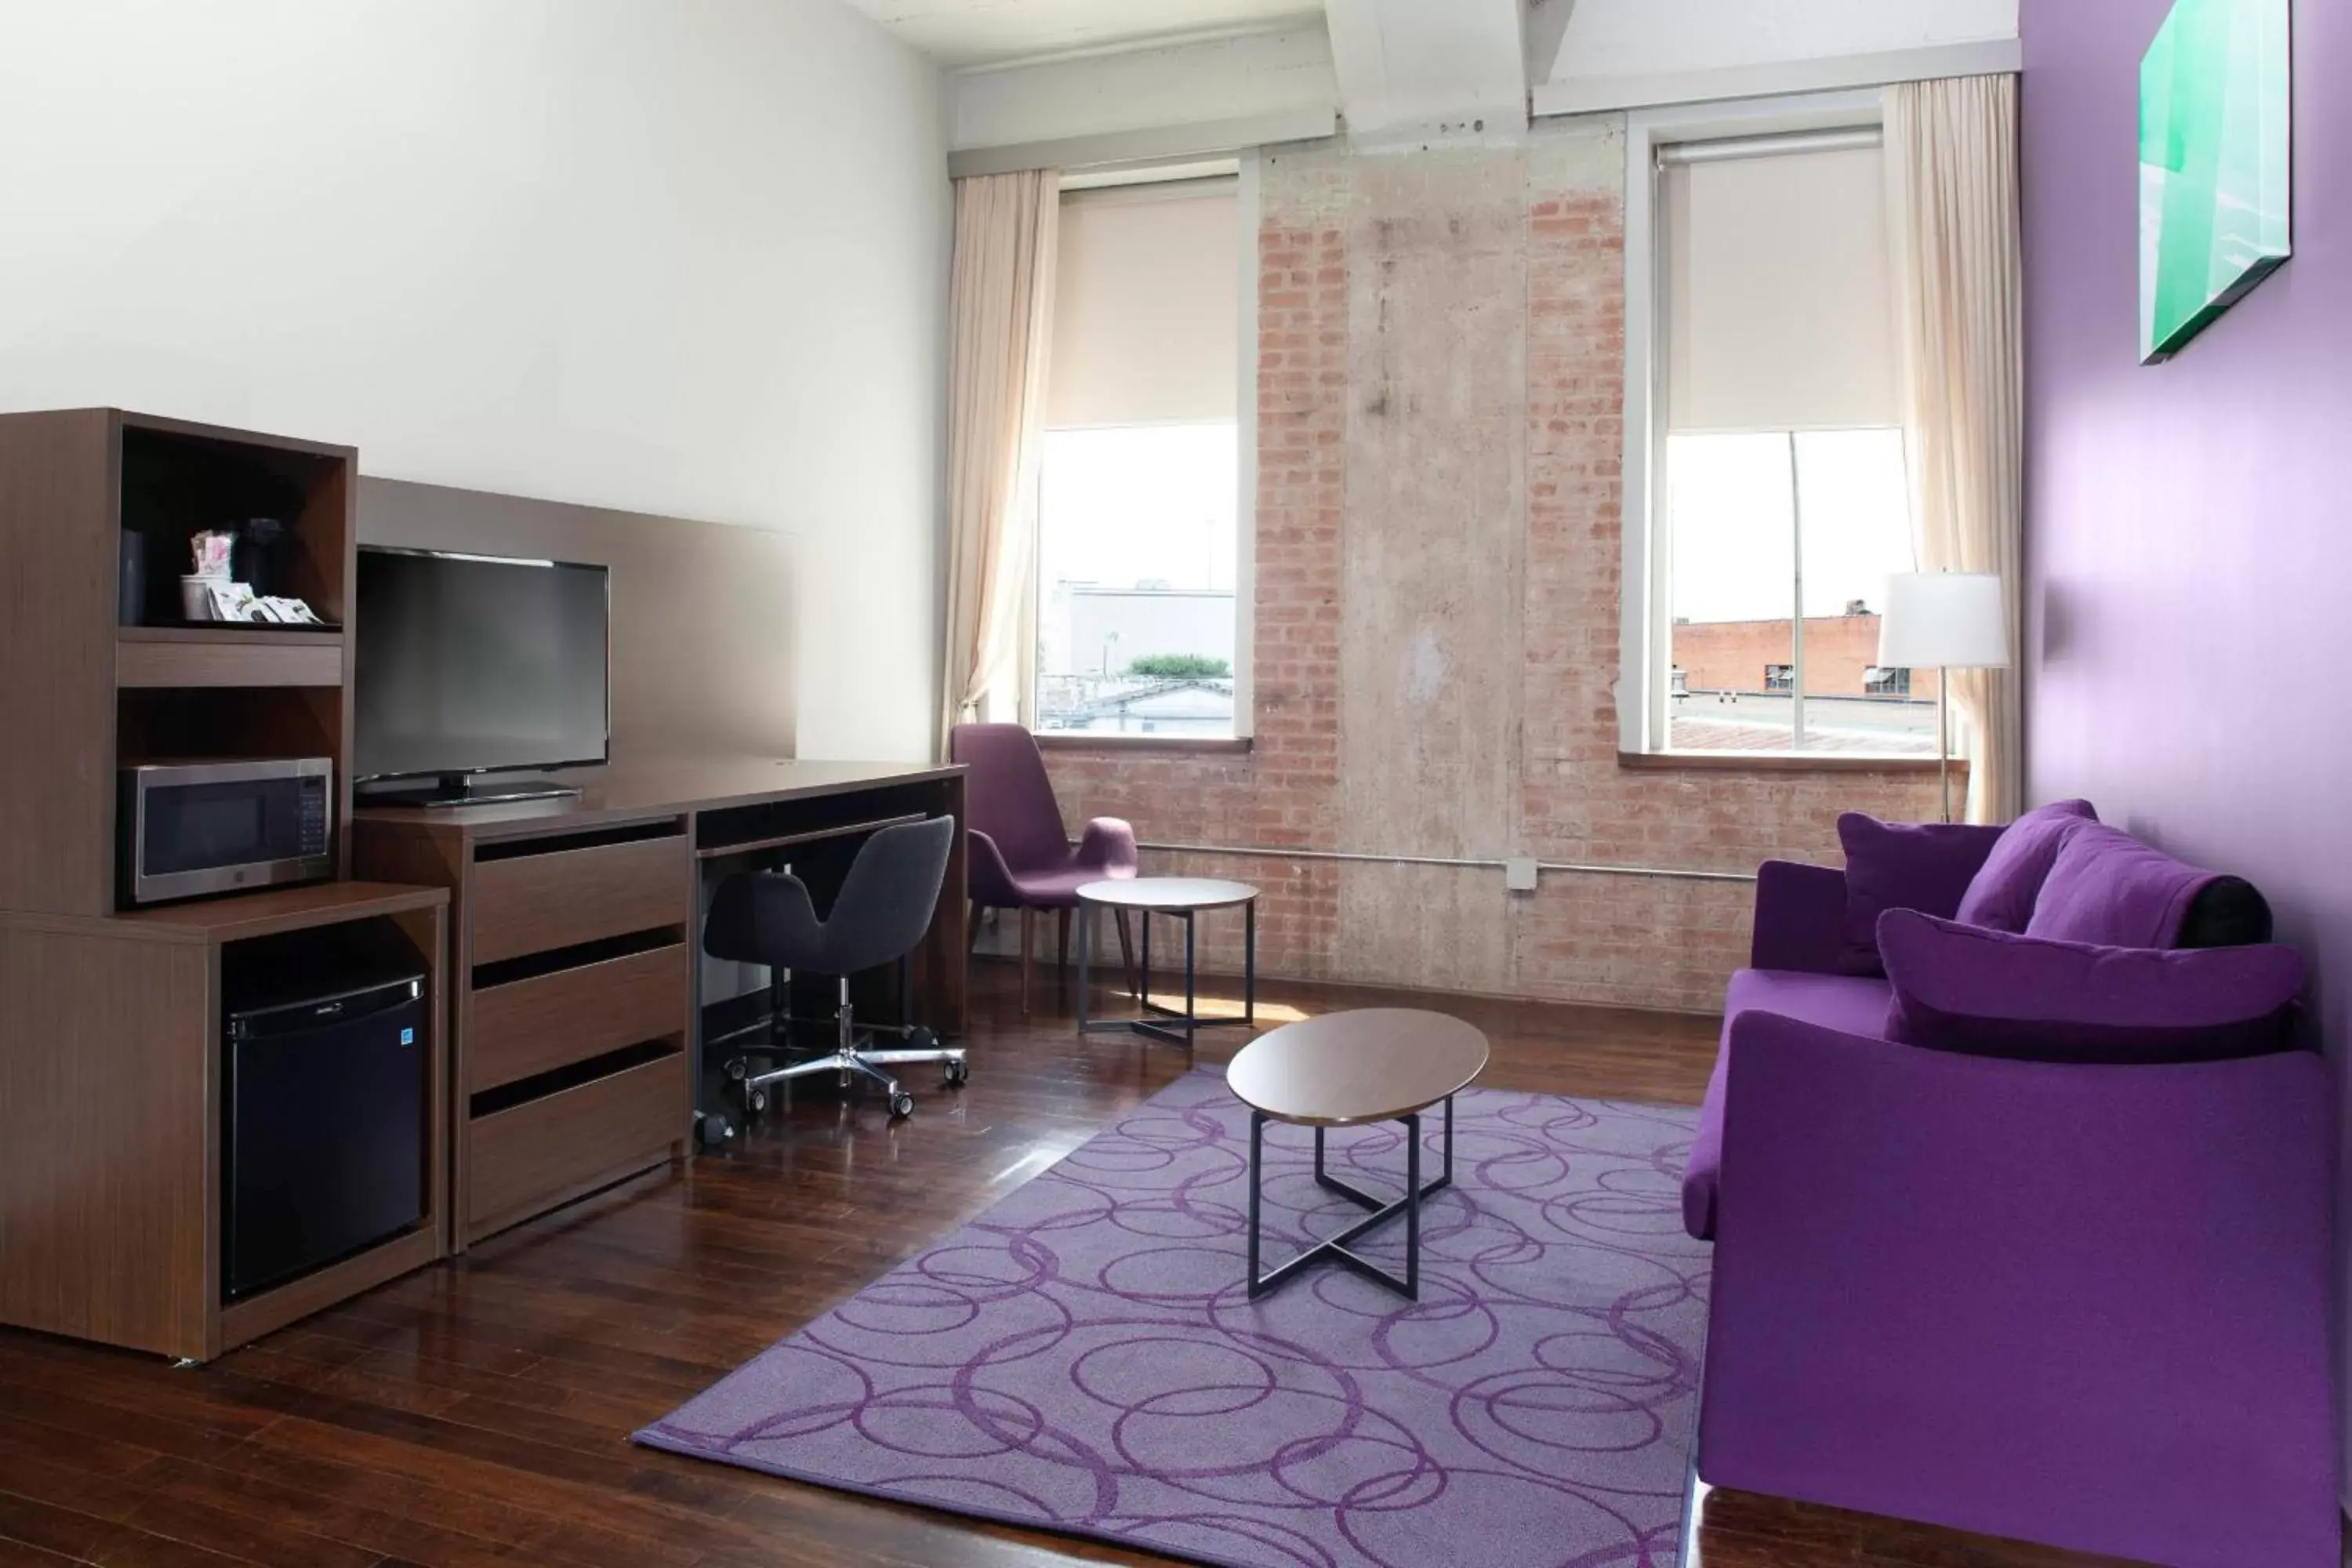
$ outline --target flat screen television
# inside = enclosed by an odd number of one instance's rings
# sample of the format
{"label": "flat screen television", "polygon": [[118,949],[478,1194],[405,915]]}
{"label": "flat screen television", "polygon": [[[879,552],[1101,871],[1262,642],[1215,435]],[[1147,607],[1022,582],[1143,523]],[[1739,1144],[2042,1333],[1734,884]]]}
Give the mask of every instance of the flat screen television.
{"label": "flat screen television", "polygon": [[451,805],[543,797],[577,792],[543,782],[482,777],[597,764],[609,760],[609,569],[598,565],[366,546],[358,550],[355,621],[355,778],[367,800]]}

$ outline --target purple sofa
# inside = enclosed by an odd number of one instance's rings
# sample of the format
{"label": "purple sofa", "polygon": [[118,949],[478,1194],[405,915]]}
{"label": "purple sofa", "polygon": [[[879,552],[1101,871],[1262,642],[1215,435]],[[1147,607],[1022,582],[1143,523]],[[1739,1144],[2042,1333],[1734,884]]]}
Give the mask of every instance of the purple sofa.
{"label": "purple sofa", "polygon": [[1718,1060],[1685,1177],[1685,1225],[1717,1244],[1697,1468],[1713,1484],[2187,1568],[2336,1568],[2337,1443],[2327,1345],[2334,1089],[2321,1058],[2290,1047],[2300,965],[2289,949],[2218,945],[2267,934],[2267,912],[2248,887],[2189,868],[2094,820],[2079,803],[2032,814],[2007,831],[1889,828],[1934,837],[1929,854],[1849,856],[1849,871],[1768,862],[1758,881],[1752,965],[1731,980]]}

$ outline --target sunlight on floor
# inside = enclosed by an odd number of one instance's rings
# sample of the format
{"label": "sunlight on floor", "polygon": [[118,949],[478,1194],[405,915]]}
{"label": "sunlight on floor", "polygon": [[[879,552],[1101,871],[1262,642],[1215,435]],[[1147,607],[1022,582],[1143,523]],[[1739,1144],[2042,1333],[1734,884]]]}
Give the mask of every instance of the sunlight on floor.
{"label": "sunlight on floor", "polygon": [[[1303,1021],[1316,1015],[1311,1011],[1288,1005],[1271,1003],[1262,998],[1256,1004],[1255,1014],[1255,1023],[1261,1028]],[[1196,999],[1196,1011],[1201,1017],[1238,1018],[1244,1014],[1244,1003],[1238,994],[1229,996],[1202,994]],[[1181,982],[1171,990],[1164,990],[1155,984],[1152,995],[1153,1001],[1168,1005],[1181,1005]],[[1123,994],[1116,1000],[1125,1001]]]}
{"label": "sunlight on floor", "polygon": [[1082,1145],[1085,1141],[1080,1139],[1061,1145],[1035,1150],[988,1177],[990,1186],[1019,1185],[1053,1165]]}

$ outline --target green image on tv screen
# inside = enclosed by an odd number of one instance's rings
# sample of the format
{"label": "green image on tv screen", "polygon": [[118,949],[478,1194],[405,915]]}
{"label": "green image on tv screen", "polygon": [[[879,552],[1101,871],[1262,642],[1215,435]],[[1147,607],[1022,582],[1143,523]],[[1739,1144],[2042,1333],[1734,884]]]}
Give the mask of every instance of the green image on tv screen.
{"label": "green image on tv screen", "polygon": [[2290,0],[2179,0],[2142,60],[2140,80],[2140,347],[2143,363],[2168,359],[2290,256]]}

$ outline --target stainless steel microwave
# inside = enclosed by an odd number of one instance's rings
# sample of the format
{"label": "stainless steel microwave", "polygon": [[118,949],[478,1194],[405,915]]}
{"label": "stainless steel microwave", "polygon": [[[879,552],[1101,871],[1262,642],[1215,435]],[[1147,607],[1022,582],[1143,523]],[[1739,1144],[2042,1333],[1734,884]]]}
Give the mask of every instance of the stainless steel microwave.
{"label": "stainless steel microwave", "polygon": [[121,769],[118,824],[118,878],[124,904],[137,904],[327,878],[332,873],[333,763],[326,757],[225,762],[156,763]]}

